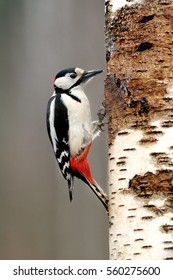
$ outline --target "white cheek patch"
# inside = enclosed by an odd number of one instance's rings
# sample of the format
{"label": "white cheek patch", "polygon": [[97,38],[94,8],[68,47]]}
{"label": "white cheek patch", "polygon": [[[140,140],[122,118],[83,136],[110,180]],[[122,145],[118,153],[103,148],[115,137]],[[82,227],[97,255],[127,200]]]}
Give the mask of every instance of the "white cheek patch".
{"label": "white cheek patch", "polygon": [[66,77],[61,77],[56,79],[55,79],[54,83],[56,87],[64,89],[66,89],[70,88],[72,84],[71,85],[71,80]]}

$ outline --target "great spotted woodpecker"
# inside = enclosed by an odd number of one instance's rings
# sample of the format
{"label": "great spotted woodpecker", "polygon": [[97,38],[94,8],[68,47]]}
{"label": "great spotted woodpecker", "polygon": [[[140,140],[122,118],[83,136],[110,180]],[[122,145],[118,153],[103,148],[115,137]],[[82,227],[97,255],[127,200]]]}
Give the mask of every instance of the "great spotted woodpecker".
{"label": "great spotted woodpecker", "polygon": [[68,182],[70,201],[72,201],[73,195],[73,178],[74,176],[84,181],[88,185],[101,201],[108,212],[108,198],[107,196],[93,178],[87,158],[89,152],[91,147],[92,141],[100,132],[100,121],[92,122],[91,120],[90,103],[84,91],[84,85],[94,76],[102,72],[102,70],[97,70],[85,71],[79,68],[69,68],[59,72],[54,79],[54,92],[48,102],[47,109],[47,128],[49,137],[58,163],[63,176]]}

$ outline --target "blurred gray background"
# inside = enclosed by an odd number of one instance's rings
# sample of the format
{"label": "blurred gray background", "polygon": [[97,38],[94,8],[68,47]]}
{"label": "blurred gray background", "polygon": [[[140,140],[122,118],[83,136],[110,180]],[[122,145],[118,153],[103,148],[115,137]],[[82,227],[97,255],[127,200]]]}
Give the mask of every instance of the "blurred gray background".
{"label": "blurred gray background", "polygon": [[[104,0],[89,0],[85,1],[73,0],[0,0],[0,120],[1,124],[0,155],[0,259],[108,259],[108,222],[104,207],[88,187],[81,181],[75,179],[74,201],[69,203],[67,182],[63,179],[55,160],[52,148],[47,135],[45,118],[47,102],[53,91],[53,79],[56,73],[63,68],[76,66],[86,69],[105,68],[104,31]],[[94,177],[107,192],[107,135],[105,131],[94,143],[89,157]],[[104,74],[96,77],[86,89],[91,105],[93,121],[102,102],[104,89]]]}

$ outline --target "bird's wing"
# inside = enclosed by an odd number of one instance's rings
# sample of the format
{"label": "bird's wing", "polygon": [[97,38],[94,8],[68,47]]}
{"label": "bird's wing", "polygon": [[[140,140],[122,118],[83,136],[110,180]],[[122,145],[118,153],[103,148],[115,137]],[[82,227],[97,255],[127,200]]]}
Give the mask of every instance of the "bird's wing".
{"label": "bird's wing", "polygon": [[50,140],[58,163],[63,176],[68,181],[70,200],[72,200],[73,177],[70,167],[70,153],[68,139],[68,132],[69,128],[68,117],[68,112],[61,99],[61,94],[57,94],[59,95],[53,95],[49,100],[47,107],[47,129]]}

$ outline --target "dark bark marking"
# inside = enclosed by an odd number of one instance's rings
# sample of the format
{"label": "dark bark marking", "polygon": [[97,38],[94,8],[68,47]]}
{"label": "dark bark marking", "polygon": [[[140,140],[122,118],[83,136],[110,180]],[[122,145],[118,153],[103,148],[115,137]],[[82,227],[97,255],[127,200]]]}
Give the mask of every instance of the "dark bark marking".
{"label": "dark bark marking", "polygon": [[145,23],[152,20],[154,18],[155,14],[151,14],[153,15],[144,16],[137,22],[141,23]]}
{"label": "dark bark marking", "polygon": [[148,195],[155,194],[172,194],[173,190],[173,170],[159,170],[161,171],[157,171],[154,175],[152,172],[148,172],[143,175],[135,175],[129,182],[129,189],[131,189],[131,190],[139,195],[144,194],[150,194]]}
{"label": "dark bark marking", "polygon": [[144,42],[142,43],[138,46],[136,50],[137,52],[141,52],[151,49],[153,47],[153,43],[148,42]]}

